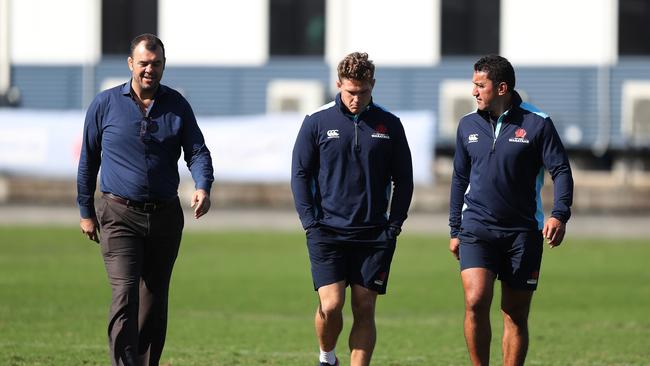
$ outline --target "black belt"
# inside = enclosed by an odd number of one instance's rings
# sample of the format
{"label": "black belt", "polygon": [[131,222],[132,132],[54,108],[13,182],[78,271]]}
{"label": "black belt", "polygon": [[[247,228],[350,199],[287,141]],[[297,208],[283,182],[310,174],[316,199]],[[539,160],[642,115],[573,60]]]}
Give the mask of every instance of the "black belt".
{"label": "black belt", "polygon": [[162,209],[170,204],[175,201],[175,198],[171,200],[167,201],[162,201],[146,202],[136,201],[128,199],[115,195],[111,193],[104,193],[103,197],[111,200],[126,206],[130,208],[133,208],[143,212],[153,212]]}

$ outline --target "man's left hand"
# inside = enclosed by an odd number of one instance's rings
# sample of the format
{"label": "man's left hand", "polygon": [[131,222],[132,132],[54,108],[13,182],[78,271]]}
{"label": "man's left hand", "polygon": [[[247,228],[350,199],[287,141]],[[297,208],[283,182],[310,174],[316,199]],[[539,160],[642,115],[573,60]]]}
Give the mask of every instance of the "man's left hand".
{"label": "man's left hand", "polygon": [[550,217],[545,224],[542,232],[543,236],[547,241],[551,248],[558,246],[562,243],[565,233],[566,225],[559,220],[553,217]]}
{"label": "man's left hand", "polygon": [[194,208],[194,215],[195,219],[198,219],[209,211],[211,204],[209,194],[208,192],[202,189],[198,189],[193,193],[191,201],[191,207]]}

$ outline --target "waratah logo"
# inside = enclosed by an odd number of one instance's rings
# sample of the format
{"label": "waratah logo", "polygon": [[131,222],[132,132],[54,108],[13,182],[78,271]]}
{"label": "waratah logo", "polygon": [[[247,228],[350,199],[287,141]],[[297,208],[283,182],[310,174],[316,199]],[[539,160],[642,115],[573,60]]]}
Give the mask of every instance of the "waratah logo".
{"label": "waratah logo", "polygon": [[387,133],[387,129],[384,124],[380,123],[374,127],[374,131],[375,131],[371,136],[371,137],[376,138],[386,139],[390,139],[390,137]]}
{"label": "waratah logo", "polygon": [[515,132],[515,137],[518,138],[525,138],[526,134],[526,131],[522,128],[518,128]]}
{"label": "waratah logo", "polygon": [[528,144],[529,140],[525,138],[527,133],[526,132],[523,128],[518,128],[515,132],[515,137],[509,138],[509,142],[519,143],[523,143]]}
{"label": "waratah logo", "polygon": [[387,133],[387,129],[384,125],[380,123],[374,129],[377,133],[381,133],[383,134]]}

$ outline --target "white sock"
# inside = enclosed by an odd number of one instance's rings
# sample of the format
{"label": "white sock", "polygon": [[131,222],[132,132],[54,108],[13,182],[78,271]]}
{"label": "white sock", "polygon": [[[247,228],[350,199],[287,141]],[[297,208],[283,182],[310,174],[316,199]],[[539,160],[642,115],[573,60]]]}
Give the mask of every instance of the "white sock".
{"label": "white sock", "polygon": [[319,362],[325,362],[331,365],[334,365],[336,361],[335,350],[335,348],[328,352],[324,351],[321,349],[320,351]]}

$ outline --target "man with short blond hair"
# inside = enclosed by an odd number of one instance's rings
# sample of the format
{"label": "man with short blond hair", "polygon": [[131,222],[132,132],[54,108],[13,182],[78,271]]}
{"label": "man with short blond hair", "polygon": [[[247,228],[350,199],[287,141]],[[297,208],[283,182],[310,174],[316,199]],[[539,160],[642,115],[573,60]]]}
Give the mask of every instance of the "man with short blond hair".
{"label": "man with short blond hair", "polygon": [[374,316],[377,295],[386,293],[389,272],[397,237],[406,218],[413,191],[412,165],[410,152],[402,124],[398,118],[373,102],[372,91],[375,84],[374,65],[366,53],[355,52],[348,55],[338,65],[338,79],[336,83],[339,92],[334,101],[305,117],[294,147],[291,184],[297,211],[306,234],[314,288],[318,292],[319,302],[315,317],[315,326],[320,348],[320,366],[338,365],[335,348],[343,323],[342,311],[347,285],[351,286],[351,305],[354,320],[349,338],[352,366],[369,365],[376,341],[376,330]]}

